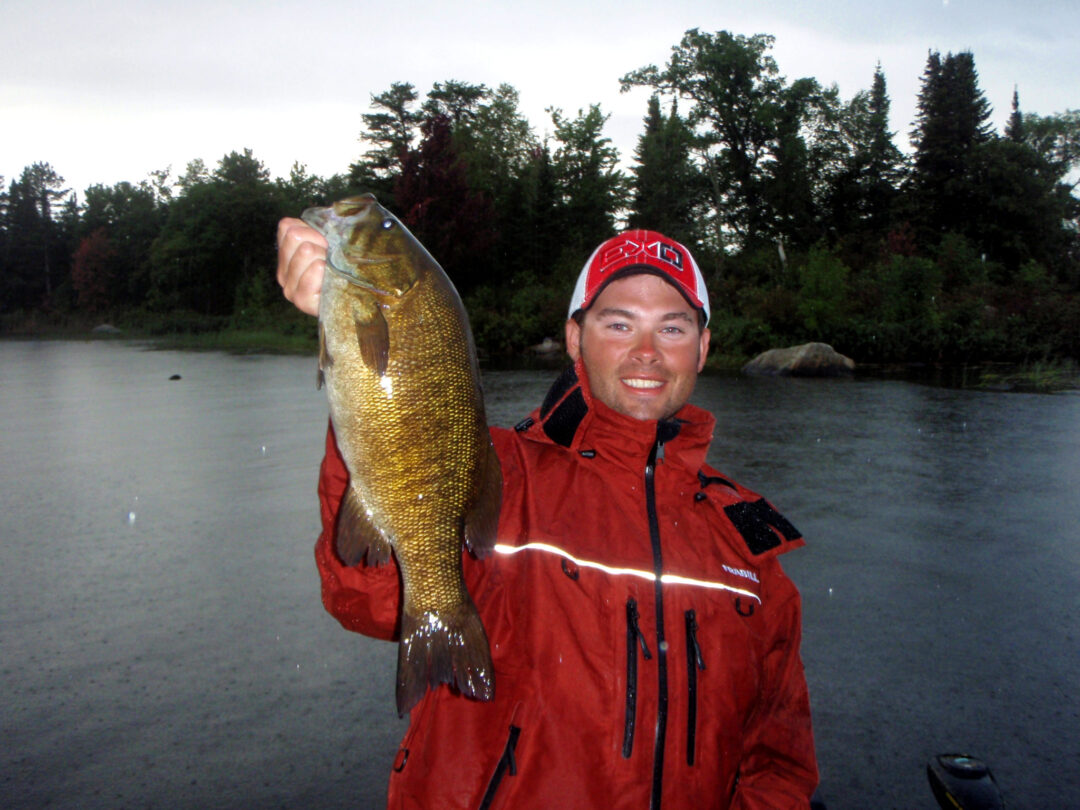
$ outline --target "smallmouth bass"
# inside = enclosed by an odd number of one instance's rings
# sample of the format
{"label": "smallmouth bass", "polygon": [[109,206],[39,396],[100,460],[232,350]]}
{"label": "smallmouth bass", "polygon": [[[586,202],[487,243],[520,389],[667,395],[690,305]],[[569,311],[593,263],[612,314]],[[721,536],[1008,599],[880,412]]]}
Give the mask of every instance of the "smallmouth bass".
{"label": "smallmouth bass", "polygon": [[392,552],[402,576],[402,604],[396,696],[399,715],[411,709],[429,689],[446,682],[474,699],[490,700],[494,693],[494,675],[486,634],[462,576],[462,542],[476,556],[484,556],[494,545],[501,498],[502,472],[487,429],[475,350],[468,319],[459,296],[445,272],[401,222],[367,194],[303,212],[302,219],[325,235],[330,245],[319,305],[319,377],[327,392],[336,440],[351,477],[341,508],[336,535],[337,552],[346,565],[387,563]]}

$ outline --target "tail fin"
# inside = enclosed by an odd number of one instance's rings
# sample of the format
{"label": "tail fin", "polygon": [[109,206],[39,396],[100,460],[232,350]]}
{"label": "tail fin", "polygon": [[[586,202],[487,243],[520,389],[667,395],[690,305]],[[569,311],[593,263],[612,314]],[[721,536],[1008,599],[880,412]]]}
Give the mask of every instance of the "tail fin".
{"label": "tail fin", "polygon": [[403,716],[422,698],[427,688],[446,683],[456,687],[463,695],[487,702],[494,698],[494,674],[488,642],[480,617],[471,601],[467,601],[453,612],[427,612],[417,616],[403,613],[399,651],[396,698],[399,715]]}

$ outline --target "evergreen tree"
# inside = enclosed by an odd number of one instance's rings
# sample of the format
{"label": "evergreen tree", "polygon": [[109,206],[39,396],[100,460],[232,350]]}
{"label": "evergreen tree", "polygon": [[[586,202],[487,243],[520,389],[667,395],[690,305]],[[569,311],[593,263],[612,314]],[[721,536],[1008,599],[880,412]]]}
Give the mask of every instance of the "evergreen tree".
{"label": "evergreen tree", "polygon": [[495,234],[491,272],[507,283],[520,281],[522,273],[533,273],[539,265],[531,247],[537,236],[534,229],[536,213],[533,209],[536,176],[532,169],[539,144],[528,121],[518,109],[518,92],[508,84],[497,87],[478,108],[475,116],[468,124],[467,137],[454,139],[456,144],[464,144],[461,152],[471,190],[489,199]]}
{"label": "evergreen tree", "polygon": [[826,157],[819,153],[826,148],[822,136],[830,118],[829,108],[835,101],[835,92],[823,91],[816,80],[803,78],[781,89],[774,119],[774,136],[767,147],[768,160],[764,162],[763,182],[761,186],[763,205],[758,232],[750,236],[754,243],[781,242],[800,250],[808,247],[820,238],[819,217],[814,201],[815,191],[820,181],[818,174]]}
{"label": "evergreen tree", "polygon": [[894,141],[895,133],[889,130],[889,120],[891,104],[887,91],[886,80],[879,62],[875,69],[869,99],[869,141],[865,162],[865,179],[866,213],[871,227],[876,231],[882,231],[887,224],[891,209],[904,174],[904,158]]}
{"label": "evergreen tree", "polygon": [[510,211],[520,211],[520,216],[510,216],[502,220],[511,227],[502,230],[501,238],[504,249],[498,253],[500,261],[508,261],[518,277],[533,282],[546,279],[559,259],[561,238],[557,224],[559,216],[559,201],[552,156],[548,144],[544,142],[534,148],[515,185],[517,203]]}
{"label": "evergreen tree", "polygon": [[1004,132],[1006,138],[1017,143],[1021,143],[1025,140],[1023,120],[1023,116],[1020,110],[1018,90],[1015,86],[1012,101],[1012,110]]}
{"label": "evergreen tree", "polygon": [[940,234],[951,231],[963,234],[969,210],[965,201],[970,198],[975,179],[971,175],[970,158],[976,147],[989,141],[993,134],[989,121],[992,110],[978,86],[973,54],[969,52],[947,55],[943,61],[938,52],[930,52],[918,101],[917,126],[911,137],[916,147],[914,159],[915,209],[923,226],[933,233]]}
{"label": "evergreen tree", "polygon": [[369,188],[384,196],[383,203],[390,202],[385,197],[390,195],[394,183],[401,172],[403,162],[417,136],[423,115],[412,108],[418,97],[413,85],[406,82],[394,82],[387,91],[371,97],[371,106],[377,111],[361,115],[365,128],[360,139],[373,145],[365,152],[361,160],[350,167],[350,182],[354,185]]}
{"label": "evergreen tree", "polygon": [[430,120],[442,114],[449,120],[452,130],[456,130],[463,124],[467,124],[477,118],[479,106],[489,98],[490,92],[484,84],[476,85],[449,79],[447,82],[435,82],[420,110],[425,119]]}
{"label": "evergreen tree", "polygon": [[630,227],[657,230],[688,246],[693,251],[698,245],[695,210],[701,196],[700,174],[693,165],[691,159],[692,132],[678,114],[675,103],[666,117],[661,110],[659,95],[653,94],[649,100],[644,129],[635,152],[636,165],[632,168],[634,192],[627,223]]}
{"label": "evergreen tree", "polygon": [[839,143],[835,150],[836,162],[832,169],[822,207],[827,213],[830,231],[859,252],[865,252],[881,241],[890,225],[892,211],[904,174],[904,157],[893,141],[894,133],[889,130],[890,103],[882,70],[879,63],[875,70],[870,91],[859,91],[840,112],[836,127]]}
{"label": "evergreen tree", "polygon": [[33,308],[53,305],[52,295],[67,274],[69,247],[57,209],[71,192],[63,186],[65,181],[47,162],[39,162],[26,167],[17,181],[12,182],[7,194],[5,263],[4,272],[0,274],[0,307],[7,309]]}

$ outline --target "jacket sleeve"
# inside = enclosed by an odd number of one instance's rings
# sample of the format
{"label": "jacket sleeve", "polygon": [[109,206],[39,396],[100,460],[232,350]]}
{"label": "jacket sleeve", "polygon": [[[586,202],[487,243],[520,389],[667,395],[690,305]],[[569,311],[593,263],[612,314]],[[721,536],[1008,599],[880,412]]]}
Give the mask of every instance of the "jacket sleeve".
{"label": "jacket sleeve", "polygon": [[744,754],[732,807],[741,810],[776,810],[780,808],[807,808],[818,781],[808,691],[799,650],[801,635],[801,602],[797,591],[773,558],[771,580],[779,585],[771,601],[780,607],[770,623],[772,631],[762,665],[761,701],[746,729],[744,740]]}
{"label": "jacket sleeve", "polygon": [[327,432],[326,451],[321,467],[318,488],[322,526],[315,548],[315,559],[321,579],[322,598],[325,609],[347,629],[381,639],[392,640],[396,637],[400,604],[400,590],[398,569],[393,559],[384,566],[344,566],[335,550],[336,523],[341,502],[348,486],[349,474],[338,448],[331,425]]}

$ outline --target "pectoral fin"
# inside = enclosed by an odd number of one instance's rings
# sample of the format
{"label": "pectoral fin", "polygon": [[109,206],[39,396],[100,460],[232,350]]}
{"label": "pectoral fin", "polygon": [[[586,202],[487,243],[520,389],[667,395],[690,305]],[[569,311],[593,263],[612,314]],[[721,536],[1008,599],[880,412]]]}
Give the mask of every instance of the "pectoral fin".
{"label": "pectoral fin", "polygon": [[350,488],[342,502],[338,520],[336,535],[336,546],[339,557],[348,565],[354,565],[364,561],[369,565],[380,565],[389,562],[391,554],[391,546],[385,536],[372,522],[365,506],[356,491]]}
{"label": "pectoral fin", "polygon": [[326,344],[324,325],[320,322],[318,326],[318,341],[319,351],[318,358],[317,389],[321,389],[325,381],[325,371],[333,365],[333,361]]}
{"label": "pectoral fin", "polygon": [[387,367],[390,341],[388,325],[377,303],[369,300],[354,303],[353,309],[356,331],[362,361],[379,376],[384,375]]}
{"label": "pectoral fin", "polygon": [[501,505],[502,480],[500,463],[494,447],[489,444],[484,466],[483,475],[478,496],[465,520],[465,543],[472,554],[481,558],[485,556],[494,548]]}

